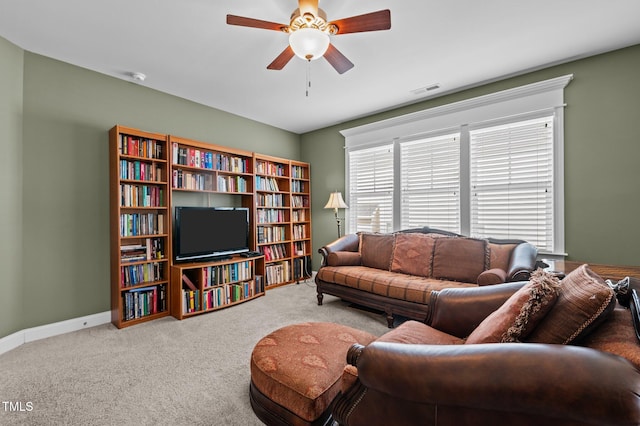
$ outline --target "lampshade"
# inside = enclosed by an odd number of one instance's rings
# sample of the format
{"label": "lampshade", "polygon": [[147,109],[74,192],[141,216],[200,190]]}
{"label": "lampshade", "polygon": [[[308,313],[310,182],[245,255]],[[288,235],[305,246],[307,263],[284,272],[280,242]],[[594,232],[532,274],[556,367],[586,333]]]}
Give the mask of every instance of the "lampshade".
{"label": "lampshade", "polygon": [[289,35],[289,43],[292,49],[297,56],[303,59],[309,60],[314,60],[323,56],[327,49],[330,42],[328,34],[316,28],[300,28]]}
{"label": "lampshade", "polygon": [[324,207],[324,208],[329,209],[327,208],[332,208],[337,210],[339,208],[348,208],[348,207],[343,199],[341,192],[332,192],[327,203]]}

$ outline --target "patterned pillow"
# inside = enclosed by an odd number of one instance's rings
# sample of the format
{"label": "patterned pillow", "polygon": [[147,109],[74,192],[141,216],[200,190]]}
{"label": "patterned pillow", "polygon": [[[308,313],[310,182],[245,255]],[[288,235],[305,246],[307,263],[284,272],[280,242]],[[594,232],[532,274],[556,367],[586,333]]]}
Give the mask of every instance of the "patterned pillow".
{"label": "patterned pillow", "polygon": [[431,277],[431,264],[435,239],[425,234],[417,233],[398,233],[396,236],[390,271],[425,277]]}
{"label": "patterned pillow", "polygon": [[585,336],[605,319],[615,308],[616,300],[614,291],[605,283],[603,279],[591,270],[588,265],[584,264],[567,275],[561,282],[558,301],[553,308],[533,332],[527,337],[526,341],[531,342],[561,344],[568,344]]}
{"label": "patterned pillow", "polygon": [[539,269],[533,273],[530,281],[508,299],[501,307],[486,318],[480,324],[467,338],[465,344],[513,342],[518,342],[529,334],[540,322],[555,304],[558,297],[559,280],[554,276]]}

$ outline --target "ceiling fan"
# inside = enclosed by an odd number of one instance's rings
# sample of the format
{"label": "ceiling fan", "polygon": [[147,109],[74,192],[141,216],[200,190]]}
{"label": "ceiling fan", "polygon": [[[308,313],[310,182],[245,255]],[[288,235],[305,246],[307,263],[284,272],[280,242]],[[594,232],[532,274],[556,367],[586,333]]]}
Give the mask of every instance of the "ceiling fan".
{"label": "ceiling fan", "polygon": [[297,9],[292,12],[289,25],[233,15],[227,15],[227,24],[279,31],[289,34],[289,46],[266,68],[274,70],[281,70],[296,55],[303,59],[310,61],[323,57],[341,74],[353,68],[354,64],[339,51],[330,41],[329,36],[360,32],[387,30],[391,28],[390,10],[387,9],[333,21],[327,21],[326,13],[318,7],[318,0],[299,0]]}

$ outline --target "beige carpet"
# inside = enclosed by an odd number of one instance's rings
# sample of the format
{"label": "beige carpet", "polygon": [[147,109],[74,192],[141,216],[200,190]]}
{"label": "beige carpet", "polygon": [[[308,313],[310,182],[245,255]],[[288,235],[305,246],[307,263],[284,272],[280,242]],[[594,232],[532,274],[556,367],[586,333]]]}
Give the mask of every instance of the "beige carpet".
{"label": "beige carpet", "polygon": [[[384,316],[356,309],[337,298],[325,295],[324,306],[317,306],[315,284],[310,281],[269,290],[264,297],[226,309],[179,321],[170,317],[120,330],[109,324],[25,344],[0,356],[0,425],[261,425],[250,408],[248,392],[249,380],[249,358],[254,345],[264,335],[287,324],[308,321],[325,321],[345,324],[379,336],[388,330]],[[5,409],[5,402],[21,402],[26,411],[16,412]]]}

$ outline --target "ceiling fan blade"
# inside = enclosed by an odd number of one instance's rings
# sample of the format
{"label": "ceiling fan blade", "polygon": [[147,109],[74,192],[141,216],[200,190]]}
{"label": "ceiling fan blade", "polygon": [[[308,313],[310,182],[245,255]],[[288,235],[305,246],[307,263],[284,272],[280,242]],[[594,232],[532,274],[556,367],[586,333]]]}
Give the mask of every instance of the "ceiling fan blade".
{"label": "ceiling fan blade", "polygon": [[391,23],[390,10],[386,9],[361,15],[355,16],[330,22],[338,28],[337,34],[343,34],[361,32],[384,30],[387,30],[391,28]]}
{"label": "ceiling fan blade", "polygon": [[354,67],[354,64],[339,51],[334,45],[330,43],[328,48],[324,55],[324,57],[336,70],[340,75],[347,71]]}
{"label": "ceiling fan blade", "polygon": [[248,27],[256,28],[279,31],[282,31],[288,27],[288,25],[266,21],[250,18],[227,14],[227,24]]}
{"label": "ceiling fan blade", "polygon": [[299,6],[300,14],[301,16],[305,14],[306,13],[310,13],[314,16],[318,17],[318,0],[299,0]]}
{"label": "ceiling fan blade", "polygon": [[287,63],[296,55],[293,50],[289,45],[284,50],[272,63],[267,66],[267,69],[276,70],[282,70]]}

